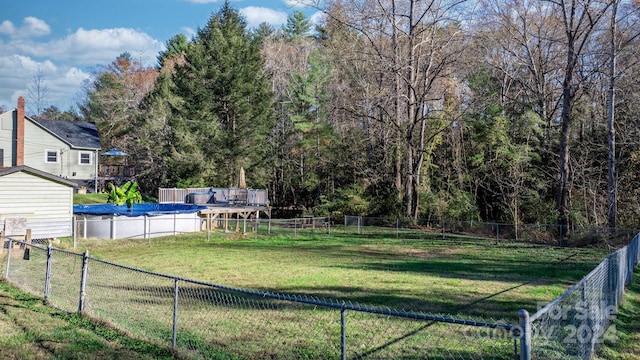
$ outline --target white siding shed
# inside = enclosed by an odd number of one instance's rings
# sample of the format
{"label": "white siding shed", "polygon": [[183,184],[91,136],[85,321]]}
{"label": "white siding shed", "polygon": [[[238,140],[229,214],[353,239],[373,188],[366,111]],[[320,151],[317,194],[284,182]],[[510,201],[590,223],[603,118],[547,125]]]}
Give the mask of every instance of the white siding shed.
{"label": "white siding shed", "polygon": [[32,239],[39,239],[72,236],[73,198],[75,183],[59,177],[53,176],[42,171],[25,166],[19,166],[0,170],[0,228],[4,227],[4,218],[26,218],[28,227],[32,229]]}

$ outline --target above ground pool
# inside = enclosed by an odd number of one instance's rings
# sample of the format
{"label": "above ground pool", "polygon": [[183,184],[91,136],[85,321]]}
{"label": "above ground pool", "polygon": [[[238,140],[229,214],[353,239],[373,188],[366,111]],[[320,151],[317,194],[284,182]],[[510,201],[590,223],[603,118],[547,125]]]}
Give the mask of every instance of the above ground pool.
{"label": "above ground pool", "polygon": [[104,204],[74,205],[73,210],[77,224],[75,228],[76,234],[82,238],[112,239],[133,238],[144,238],[200,231],[202,220],[199,216],[199,211],[208,208],[205,206],[189,204],[147,203],[149,204],[133,204],[130,208],[126,205]]}
{"label": "above ground pool", "polygon": [[73,210],[74,214],[93,215],[103,215],[144,216],[142,215],[154,216],[167,214],[188,213],[193,213],[207,208],[207,207],[194,204],[150,203],[145,203],[141,204],[133,204],[130,208],[126,205],[106,204],[74,205]]}

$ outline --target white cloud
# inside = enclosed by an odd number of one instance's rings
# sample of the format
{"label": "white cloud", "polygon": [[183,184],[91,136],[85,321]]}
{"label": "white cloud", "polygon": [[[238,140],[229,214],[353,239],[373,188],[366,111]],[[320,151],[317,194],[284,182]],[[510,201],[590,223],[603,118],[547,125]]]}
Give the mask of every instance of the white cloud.
{"label": "white cloud", "polygon": [[274,10],[269,8],[248,6],[244,8],[240,9],[240,13],[244,16],[247,21],[248,28],[256,27],[264,22],[268,23],[272,25],[280,25],[285,23],[287,19],[288,15],[283,12]]}
{"label": "white cloud", "polygon": [[325,21],[326,16],[324,12],[320,11],[317,11],[311,15],[309,19],[312,24],[316,24],[316,25],[324,23]]}
{"label": "white cloud", "polygon": [[0,56],[0,79],[2,79],[2,85],[0,88],[0,104],[8,109],[15,108],[17,96],[25,94],[28,83],[39,67],[38,62],[26,56],[14,55],[8,56]]}
{"label": "white cloud", "polygon": [[6,87],[7,82],[15,84],[15,79],[24,79],[26,73],[29,77],[39,69],[40,69],[44,72],[49,71],[55,71],[56,69],[55,65],[49,61],[47,61],[40,63],[30,57],[19,55],[11,55],[7,56],[0,56],[0,78],[2,78]]}
{"label": "white cloud", "polygon": [[0,34],[10,35],[13,38],[24,38],[39,37],[47,35],[51,33],[51,28],[46,22],[34,17],[30,16],[24,18],[22,26],[18,28],[9,20],[4,20],[0,25]]}
{"label": "white cloud", "polygon": [[64,111],[75,105],[75,102],[85,80],[90,79],[91,75],[75,67],[63,69],[47,78],[47,84],[50,96],[49,103],[54,104]]}
{"label": "white cloud", "polygon": [[15,31],[15,27],[12,22],[8,20],[4,20],[1,24],[0,22],[0,34],[5,34],[9,35],[14,33]]}
{"label": "white cloud", "polygon": [[190,27],[185,26],[181,28],[182,33],[187,36],[188,40],[189,39],[196,35],[196,30]]}
{"label": "white cloud", "polygon": [[75,67],[67,69],[64,73],[60,75],[57,82],[61,85],[72,85],[76,88],[85,80],[90,78],[90,74],[87,73]]}
{"label": "white cloud", "polygon": [[72,61],[78,64],[92,65],[112,62],[120,53],[129,52],[135,57],[139,54],[146,56],[154,57],[162,47],[162,44],[145,33],[126,28],[119,28],[96,30],[86,30],[80,27],[77,31],[64,38],[42,43],[32,42],[14,42],[6,45],[14,48],[14,52],[18,52],[37,57],[46,57],[56,60]]}
{"label": "white cloud", "polygon": [[[49,93],[48,103],[58,106],[62,111],[74,105],[76,96],[83,83],[91,75],[81,69],[82,66],[107,65],[123,52],[128,52],[135,58],[140,59],[149,65],[154,64],[156,54],[162,49],[163,45],[145,33],[126,28],[95,30],[86,30],[81,28],[65,37],[48,41],[36,41],[32,38],[23,38],[11,35],[9,40],[0,42],[0,105],[10,109],[15,107],[17,96],[26,94],[26,89],[36,71],[40,70],[44,73]],[[35,20],[30,27],[32,36],[44,33],[45,27]],[[10,28],[6,22],[1,25],[3,29]]]}
{"label": "white cloud", "polygon": [[30,16],[23,19],[23,26],[16,34],[17,36],[22,37],[37,37],[46,35],[50,34],[51,30],[48,24],[42,20]]}
{"label": "white cloud", "polygon": [[0,56],[0,79],[2,79],[2,86],[0,86],[0,104],[6,109],[16,108],[15,99],[25,90],[28,79],[32,74],[33,69],[37,69],[37,63],[26,57],[11,55],[13,56]]}
{"label": "white cloud", "polygon": [[84,81],[90,78],[90,74],[75,67],[56,66],[53,62],[47,60],[40,62],[29,57],[17,55],[0,56],[0,78],[4,84],[0,88],[0,105],[5,107],[5,109],[11,109],[16,107],[18,96],[27,96],[27,87],[32,80],[34,75],[38,70],[42,71],[45,84],[48,90],[46,100],[47,104],[55,105],[63,111],[75,105],[74,100]]}
{"label": "white cloud", "polygon": [[306,7],[311,6],[315,7],[319,6],[320,0],[284,0],[284,1],[287,6],[294,7]]}

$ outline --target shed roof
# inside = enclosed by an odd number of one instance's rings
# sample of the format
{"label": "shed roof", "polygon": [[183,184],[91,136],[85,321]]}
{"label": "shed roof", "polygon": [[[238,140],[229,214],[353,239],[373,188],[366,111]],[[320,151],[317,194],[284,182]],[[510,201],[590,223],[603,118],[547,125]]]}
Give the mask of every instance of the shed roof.
{"label": "shed roof", "polygon": [[101,149],[98,131],[95,123],[83,121],[74,121],[48,120],[42,119],[38,120],[32,119],[37,123],[74,148],[78,148],[98,150]]}
{"label": "shed roof", "polygon": [[28,166],[22,165],[23,166],[18,166],[6,168],[0,168],[0,177],[8,175],[13,173],[20,172],[24,172],[32,174],[32,175],[47,179],[51,181],[66,185],[73,187],[77,187],[77,184],[73,182],[68,180],[42,171],[37,169],[32,168]]}

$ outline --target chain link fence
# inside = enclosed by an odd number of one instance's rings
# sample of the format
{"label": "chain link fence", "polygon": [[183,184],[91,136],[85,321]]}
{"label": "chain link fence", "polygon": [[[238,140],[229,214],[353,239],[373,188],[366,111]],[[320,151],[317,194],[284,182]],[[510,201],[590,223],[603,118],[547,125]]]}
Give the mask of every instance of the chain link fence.
{"label": "chain link fence", "polygon": [[237,219],[231,218],[226,220],[216,219],[213,223],[214,228],[225,229],[245,234],[276,235],[291,235],[315,233],[324,234],[355,234],[368,236],[391,237],[407,239],[425,239],[434,238],[477,241],[487,241],[497,244],[516,241],[553,246],[575,246],[606,245],[614,247],[624,246],[639,230],[625,227],[612,229],[605,227],[571,225],[564,238],[560,237],[560,226],[553,224],[511,224],[470,221],[379,217],[345,216],[341,218],[309,216],[289,219]]}
{"label": "chain link fence", "polygon": [[[117,236],[124,238],[148,238],[171,234],[176,235],[200,230],[233,232],[248,235],[291,235],[316,233],[321,234],[352,234],[409,239],[420,239],[435,238],[491,242],[497,244],[516,241],[554,246],[574,246],[607,245],[614,247],[623,246],[637,233],[638,229],[596,227],[590,226],[572,226],[566,238],[561,239],[559,225],[543,224],[509,224],[468,221],[426,219],[345,216],[341,218],[327,217],[304,217],[288,219],[269,219],[250,217],[245,218],[233,217],[211,219],[209,227],[205,218],[176,219],[174,215],[167,217],[145,217],[133,218],[121,217],[117,219],[117,227],[113,225],[114,220],[79,218],[74,221],[74,244],[82,241],[85,237],[106,239],[115,237],[116,231],[127,236]],[[97,230],[87,231],[87,226]]]}
{"label": "chain link fence", "polygon": [[[616,340],[615,328],[610,325],[640,257],[639,238],[637,234],[628,245],[609,255],[585,277],[549,304],[541,304],[538,311],[530,317],[526,310],[520,311],[520,323],[516,326],[491,320],[401,311],[329,299],[259,292],[207,283],[133,268],[94,258],[88,255],[36,244],[31,245],[10,239],[5,242],[1,258],[4,277],[28,292],[40,296],[53,306],[71,312],[79,311],[111,323],[132,336],[168,346],[191,358],[250,359],[511,359],[591,359],[598,344],[607,339]],[[330,219],[316,219],[300,227],[299,220],[271,223],[271,232],[291,231],[291,226],[309,231],[332,232]]]}
{"label": "chain link fence", "polygon": [[520,325],[527,335],[526,340],[522,342],[524,359],[590,359],[594,356],[597,345],[606,340],[615,342],[617,338],[615,326],[611,326],[625,289],[632,281],[633,272],[640,258],[639,235],[636,235],[629,244],[606,257],[596,268],[562,295],[540,309],[530,317],[526,311],[522,311]]}
{"label": "chain link fence", "polygon": [[[394,236],[398,238],[427,238],[434,237],[462,239],[466,237],[475,241],[483,239],[497,243],[517,241],[558,246],[576,246],[599,245],[624,246],[637,233],[639,229],[614,228],[572,225],[567,232],[568,236],[564,238],[560,237],[560,226],[552,224],[511,224],[470,221],[400,218],[348,216],[344,216],[344,233],[354,233],[372,236],[376,235],[387,236]],[[340,231],[339,227],[335,226],[336,221],[327,220],[334,225],[334,231]]]}
{"label": "chain link fence", "polygon": [[190,358],[201,359],[510,359],[516,357],[517,341],[514,326],[500,322],[394,310],[330,299],[260,292],[223,286],[142,270],[105,261],[82,254],[33,243],[26,257],[23,242],[10,240],[3,257],[4,277],[24,290],[44,298],[52,306],[71,312],[79,311],[112,324],[132,336],[167,346]]}

